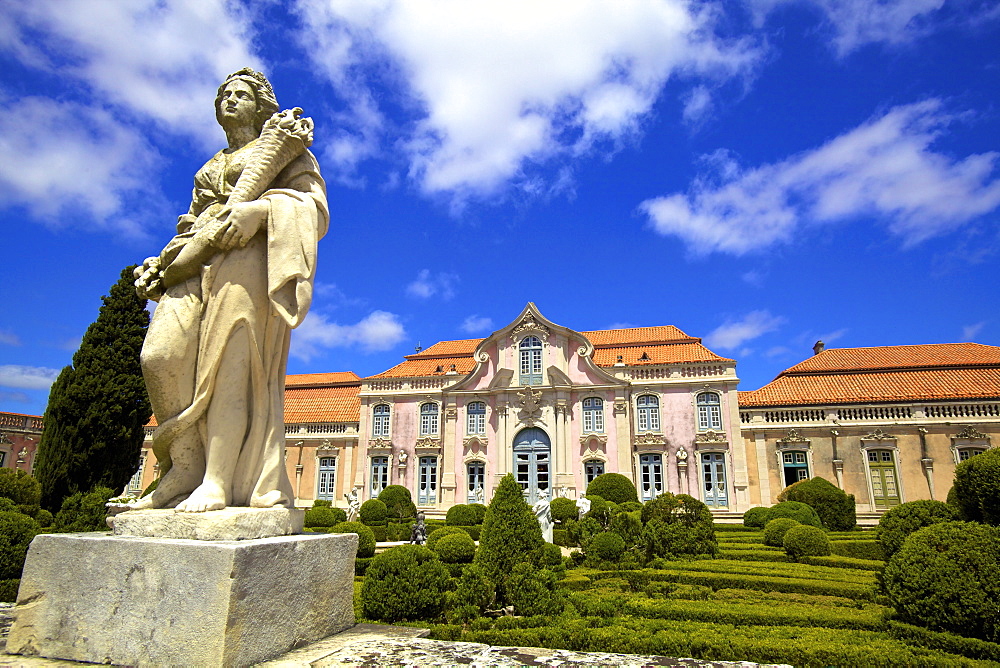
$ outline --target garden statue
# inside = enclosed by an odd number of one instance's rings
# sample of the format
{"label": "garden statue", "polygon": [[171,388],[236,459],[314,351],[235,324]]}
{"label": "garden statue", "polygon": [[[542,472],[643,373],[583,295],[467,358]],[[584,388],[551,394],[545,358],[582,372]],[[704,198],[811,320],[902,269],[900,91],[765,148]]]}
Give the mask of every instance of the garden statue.
{"label": "garden statue", "polygon": [[411,531],[410,544],[419,545],[425,545],[427,538],[427,533],[424,513],[418,512],[416,516],[416,523],[411,526]]}
{"label": "garden statue", "polygon": [[329,226],[325,184],[309,148],[314,124],[296,108],[281,112],[268,79],[246,67],[228,77],[218,89],[214,110],[229,142],[196,173],[190,210],[178,218],[177,233],[158,256],[147,258],[136,271],[138,295],[158,301],[141,353],[142,368],[153,409],[159,423],[151,445],[163,472],[155,491],[135,504],[133,508],[174,508],[180,512],[202,512],[233,506],[292,507],[294,496],[283,462],[284,444],[283,396],[290,331],[300,325],[310,308],[318,242]]}
{"label": "garden statue", "polygon": [[553,523],[550,502],[546,490],[538,490],[538,499],[533,507],[534,514],[539,523],[545,541],[550,543],[553,542]]}
{"label": "garden statue", "polygon": [[474,490],[473,494],[474,494],[475,503],[480,504],[485,504],[485,493],[484,489],[482,485],[477,485]]}
{"label": "garden statue", "polygon": [[360,507],[361,505],[357,488],[352,488],[351,492],[344,495],[348,503],[347,517],[347,521],[351,522],[356,521],[360,513]]}
{"label": "garden statue", "polygon": [[578,514],[578,518],[582,519],[591,509],[591,501],[585,497],[581,497],[577,500]]}
{"label": "garden statue", "polygon": [[676,453],[676,458],[679,464],[686,463],[687,457],[688,459],[688,454],[686,450],[682,448],[679,448]]}

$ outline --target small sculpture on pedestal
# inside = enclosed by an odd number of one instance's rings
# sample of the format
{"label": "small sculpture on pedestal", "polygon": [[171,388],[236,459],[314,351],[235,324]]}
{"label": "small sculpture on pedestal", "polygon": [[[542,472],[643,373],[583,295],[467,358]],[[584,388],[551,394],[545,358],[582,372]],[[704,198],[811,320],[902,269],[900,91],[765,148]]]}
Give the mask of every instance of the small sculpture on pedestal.
{"label": "small sculpture on pedestal", "polygon": [[591,501],[584,497],[582,497],[577,500],[578,514],[578,518],[582,519],[584,515],[590,511],[591,507]]}
{"label": "small sculpture on pedestal", "polygon": [[350,493],[344,495],[348,503],[347,516],[347,521],[352,522],[357,520],[360,512],[360,501],[357,488],[352,488]]}
{"label": "small sculpture on pedestal", "polygon": [[425,514],[419,511],[416,516],[416,523],[411,526],[411,531],[410,544],[419,545],[425,545],[427,538],[427,532],[425,522]]}
{"label": "small sculpture on pedestal", "polygon": [[533,510],[541,528],[543,537],[545,541],[551,543],[553,540],[553,525],[550,502],[546,490],[538,490],[538,499],[534,505]]}
{"label": "small sculpture on pedestal", "polygon": [[473,494],[474,494],[475,503],[480,504],[485,504],[485,493],[484,489],[481,485],[477,485],[474,490]]}

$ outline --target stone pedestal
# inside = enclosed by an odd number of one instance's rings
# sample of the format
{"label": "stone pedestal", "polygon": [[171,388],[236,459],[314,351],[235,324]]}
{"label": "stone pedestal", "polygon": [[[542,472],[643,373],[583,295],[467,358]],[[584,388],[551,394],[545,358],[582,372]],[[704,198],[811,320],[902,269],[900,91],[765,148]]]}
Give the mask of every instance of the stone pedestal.
{"label": "stone pedestal", "polygon": [[127,511],[113,516],[110,520],[114,534],[122,536],[176,538],[211,541],[256,539],[302,533],[305,511],[299,509],[230,507],[225,509],[201,513],[178,513],[171,509],[158,509]]}
{"label": "stone pedestal", "polygon": [[357,535],[298,535],[234,541],[206,541],[109,535],[105,533],[41,534],[31,543],[22,577],[14,621],[7,643],[7,652],[89,662],[145,666],[179,665],[240,666],[261,662],[354,625],[353,598],[354,558],[357,546]]}

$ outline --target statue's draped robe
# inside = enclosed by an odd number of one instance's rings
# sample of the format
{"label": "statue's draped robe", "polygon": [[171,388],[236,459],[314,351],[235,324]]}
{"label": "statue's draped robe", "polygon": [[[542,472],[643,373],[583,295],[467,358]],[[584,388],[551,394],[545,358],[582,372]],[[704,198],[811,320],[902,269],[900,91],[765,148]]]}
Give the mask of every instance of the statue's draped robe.
{"label": "statue's draped robe", "polygon": [[[226,348],[239,342],[249,346],[247,421],[233,478],[229,505],[258,507],[291,506],[295,498],[284,466],[284,384],[291,329],[300,325],[310,307],[318,241],[327,231],[328,217],[325,189],[315,158],[307,151],[286,167],[259,199],[269,202],[268,220],[245,246],[216,253],[198,275],[167,289],[154,314],[143,351],[143,367],[159,426],[153,435],[153,449],[165,477],[174,468],[204,473],[204,445],[211,438],[206,414],[217,395],[217,372]],[[191,209],[178,225],[178,233],[160,255],[165,267],[202,226],[211,222],[224,205],[244,166],[255,142],[251,143],[231,153],[222,150],[197,172]],[[249,336],[232,336],[243,328]]]}

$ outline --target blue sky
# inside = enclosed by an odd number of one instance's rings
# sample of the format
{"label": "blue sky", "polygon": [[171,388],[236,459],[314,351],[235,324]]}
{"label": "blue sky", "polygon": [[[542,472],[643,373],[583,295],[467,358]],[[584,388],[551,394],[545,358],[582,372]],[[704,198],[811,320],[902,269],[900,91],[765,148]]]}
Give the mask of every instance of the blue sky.
{"label": "blue sky", "polygon": [[70,357],[122,267],[159,252],[188,203],[193,173],[225,142],[211,109],[215,88],[227,73],[249,64],[268,73],[282,107],[301,106],[317,123],[314,148],[329,186],[331,230],[321,242],[316,297],[309,318],[293,335],[290,373],[353,370],[364,377],[391,367],[419,343],[484,336],[509,322],[529,300],[556,323],[580,330],[673,324],[737,361],[743,389],[755,389],[809,354],[817,338],[838,347],[963,341],[1000,345],[997,291],[1000,242],[1000,9],[995,2],[928,0],[812,0],[473,2],[290,0],[286,2],[18,0],[0,6],[0,209],[4,266],[0,283],[0,411],[41,414],[51,381]]}

